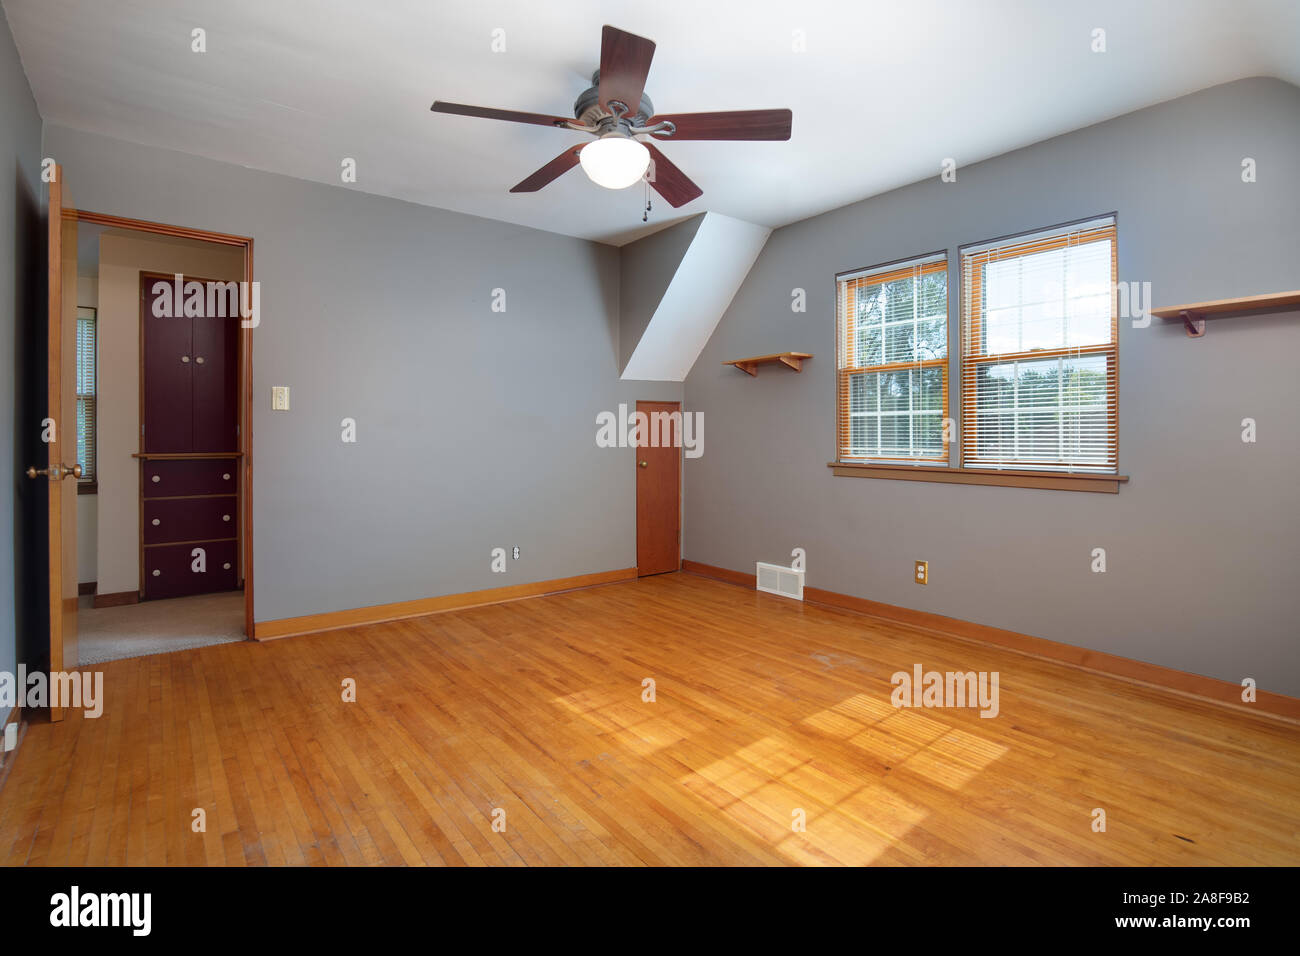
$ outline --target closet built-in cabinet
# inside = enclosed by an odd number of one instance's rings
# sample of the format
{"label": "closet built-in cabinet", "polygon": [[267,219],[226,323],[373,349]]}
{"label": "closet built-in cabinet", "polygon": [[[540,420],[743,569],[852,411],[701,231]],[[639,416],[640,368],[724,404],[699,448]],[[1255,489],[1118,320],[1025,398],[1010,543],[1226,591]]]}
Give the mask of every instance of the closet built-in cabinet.
{"label": "closet built-in cabinet", "polygon": [[[170,306],[175,289],[160,289],[159,283],[172,284],[174,277],[141,273],[141,428],[140,441],[141,497],[141,593],[146,600],[229,590],[239,587],[240,517],[239,456],[239,317],[209,316],[207,306],[189,309],[203,314],[173,315]],[[166,301],[154,308],[160,296]]]}

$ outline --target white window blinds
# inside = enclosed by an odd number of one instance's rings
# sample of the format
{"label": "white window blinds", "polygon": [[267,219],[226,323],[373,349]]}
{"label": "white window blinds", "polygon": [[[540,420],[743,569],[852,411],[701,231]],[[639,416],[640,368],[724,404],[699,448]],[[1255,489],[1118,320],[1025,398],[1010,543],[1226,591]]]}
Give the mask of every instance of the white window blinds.
{"label": "white window blinds", "polygon": [[946,414],[948,381],[947,258],[941,254],[838,277],[837,395],[839,461],[905,461],[944,462],[948,456],[943,437],[943,421]]}
{"label": "white window blinds", "polygon": [[961,398],[962,466],[969,468],[1007,468],[1112,473],[1118,469],[1118,327],[1113,297],[1117,266],[1115,218],[1108,217],[961,250]]}

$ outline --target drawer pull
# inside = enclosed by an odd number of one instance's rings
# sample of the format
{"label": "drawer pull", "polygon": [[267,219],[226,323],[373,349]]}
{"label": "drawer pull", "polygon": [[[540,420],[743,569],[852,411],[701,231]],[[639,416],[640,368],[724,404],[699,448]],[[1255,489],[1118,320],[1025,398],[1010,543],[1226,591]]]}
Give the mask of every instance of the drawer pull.
{"label": "drawer pull", "polygon": [[200,365],[204,364],[204,358],[200,356],[195,359],[196,363]]}
{"label": "drawer pull", "polygon": [[231,519],[229,514],[224,514],[222,520],[226,522],[227,522]]}
{"label": "drawer pull", "polygon": [[228,473],[223,473],[222,477],[224,481],[225,480],[230,480],[230,474]]}
{"label": "drawer pull", "polygon": [[156,518],[154,518],[151,522],[153,526],[159,526],[160,524],[160,519]]}
{"label": "drawer pull", "polygon": [[155,474],[151,478],[152,483],[159,483],[161,479],[160,476]]}
{"label": "drawer pull", "polygon": [[159,569],[152,570],[152,574],[155,578],[156,577],[160,576],[161,572]]}
{"label": "drawer pull", "polygon": [[186,364],[189,363],[190,359],[188,355],[181,355],[181,362]]}
{"label": "drawer pull", "polygon": [[231,568],[231,563],[227,562],[223,564],[223,569],[228,570]]}

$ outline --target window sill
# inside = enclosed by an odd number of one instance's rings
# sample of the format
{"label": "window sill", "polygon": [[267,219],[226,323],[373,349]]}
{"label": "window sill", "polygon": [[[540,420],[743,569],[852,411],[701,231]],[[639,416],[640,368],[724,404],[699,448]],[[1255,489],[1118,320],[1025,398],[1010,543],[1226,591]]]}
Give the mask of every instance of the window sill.
{"label": "window sill", "polygon": [[1120,484],[1129,480],[1127,476],[1100,474],[1088,474],[1036,471],[955,468],[943,466],[923,466],[830,462],[828,466],[836,477],[868,478],[999,486],[1113,494],[1118,493]]}
{"label": "window sill", "polygon": [[77,484],[77,495],[96,495],[98,490],[97,480],[90,480],[88,481],[79,481]]}

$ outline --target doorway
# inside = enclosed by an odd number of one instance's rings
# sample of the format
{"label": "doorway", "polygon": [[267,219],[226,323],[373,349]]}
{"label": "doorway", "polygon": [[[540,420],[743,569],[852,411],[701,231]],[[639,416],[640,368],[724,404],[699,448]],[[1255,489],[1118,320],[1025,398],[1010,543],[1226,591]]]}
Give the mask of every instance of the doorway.
{"label": "doorway", "polygon": [[[228,594],[218,622],[214,609],[194,609],[211,623],[181,631],[176,641],[152,640],[168,635],[171,623],[158,621],[161,610],[152,609],[153,621],[128,618],[144,593],[144,579],[134,571],[142,565],[144,445],[139,427],[143,420],[143,394],[138,390],[145,345],[140,337],[140,276],[148,267],[126,268],[116,259],[120,318],[106,327],[108,301],[99,299],[99,260],[90,269],[86,250],[104,248],[105,237],[148,245],[152,256],[209,250],[226,264],[225,278],[235,285],[254,282],[252,238],[78,210],[70,204],[61,166],[49,182],[48,418],[60,440],[48,442],[46,468],[29,468],[29,475],[48,485],[49,661],[50,671],[75,668],[87,656],[84,642],[78,640],[78,607],[86,608],[88,633],[105,632],[113,639],[148,649],[98,658],[94,661],[253,637],[251,361],[253,325],[235,312],[229,338],[230,446],[224,450],[222,469],[238,492],[222,510],[224,551],[213,556],[231,582],[243,589]],[[90,529],[103,545],[100,511],[124,526],[110,525],[130,558],[131,573],[123,573],[126,559],[112,561],[118,585],[100,586],[104,568],[91,560],[90,581],[78,570],[96,550],[94,540],[77,545],[78,524]],[[109,474],[115,473],[116,497],[101,510],[98,506]],[[114,361],[115,387],[105,375],[105,357]],[[165,265],[156,271],[194,273],[198,269]],[[204,639],[203,628],[221,632],[219,640]],[[108,607],[122,617],[108,622]],[[106,420],[117,430],[106,435]]]}
{"label": "doorway", "polygon": [[637,576],[653,575],[680,570],[680,550],[682,427],[681,402],[636,401],[636,462]]}

